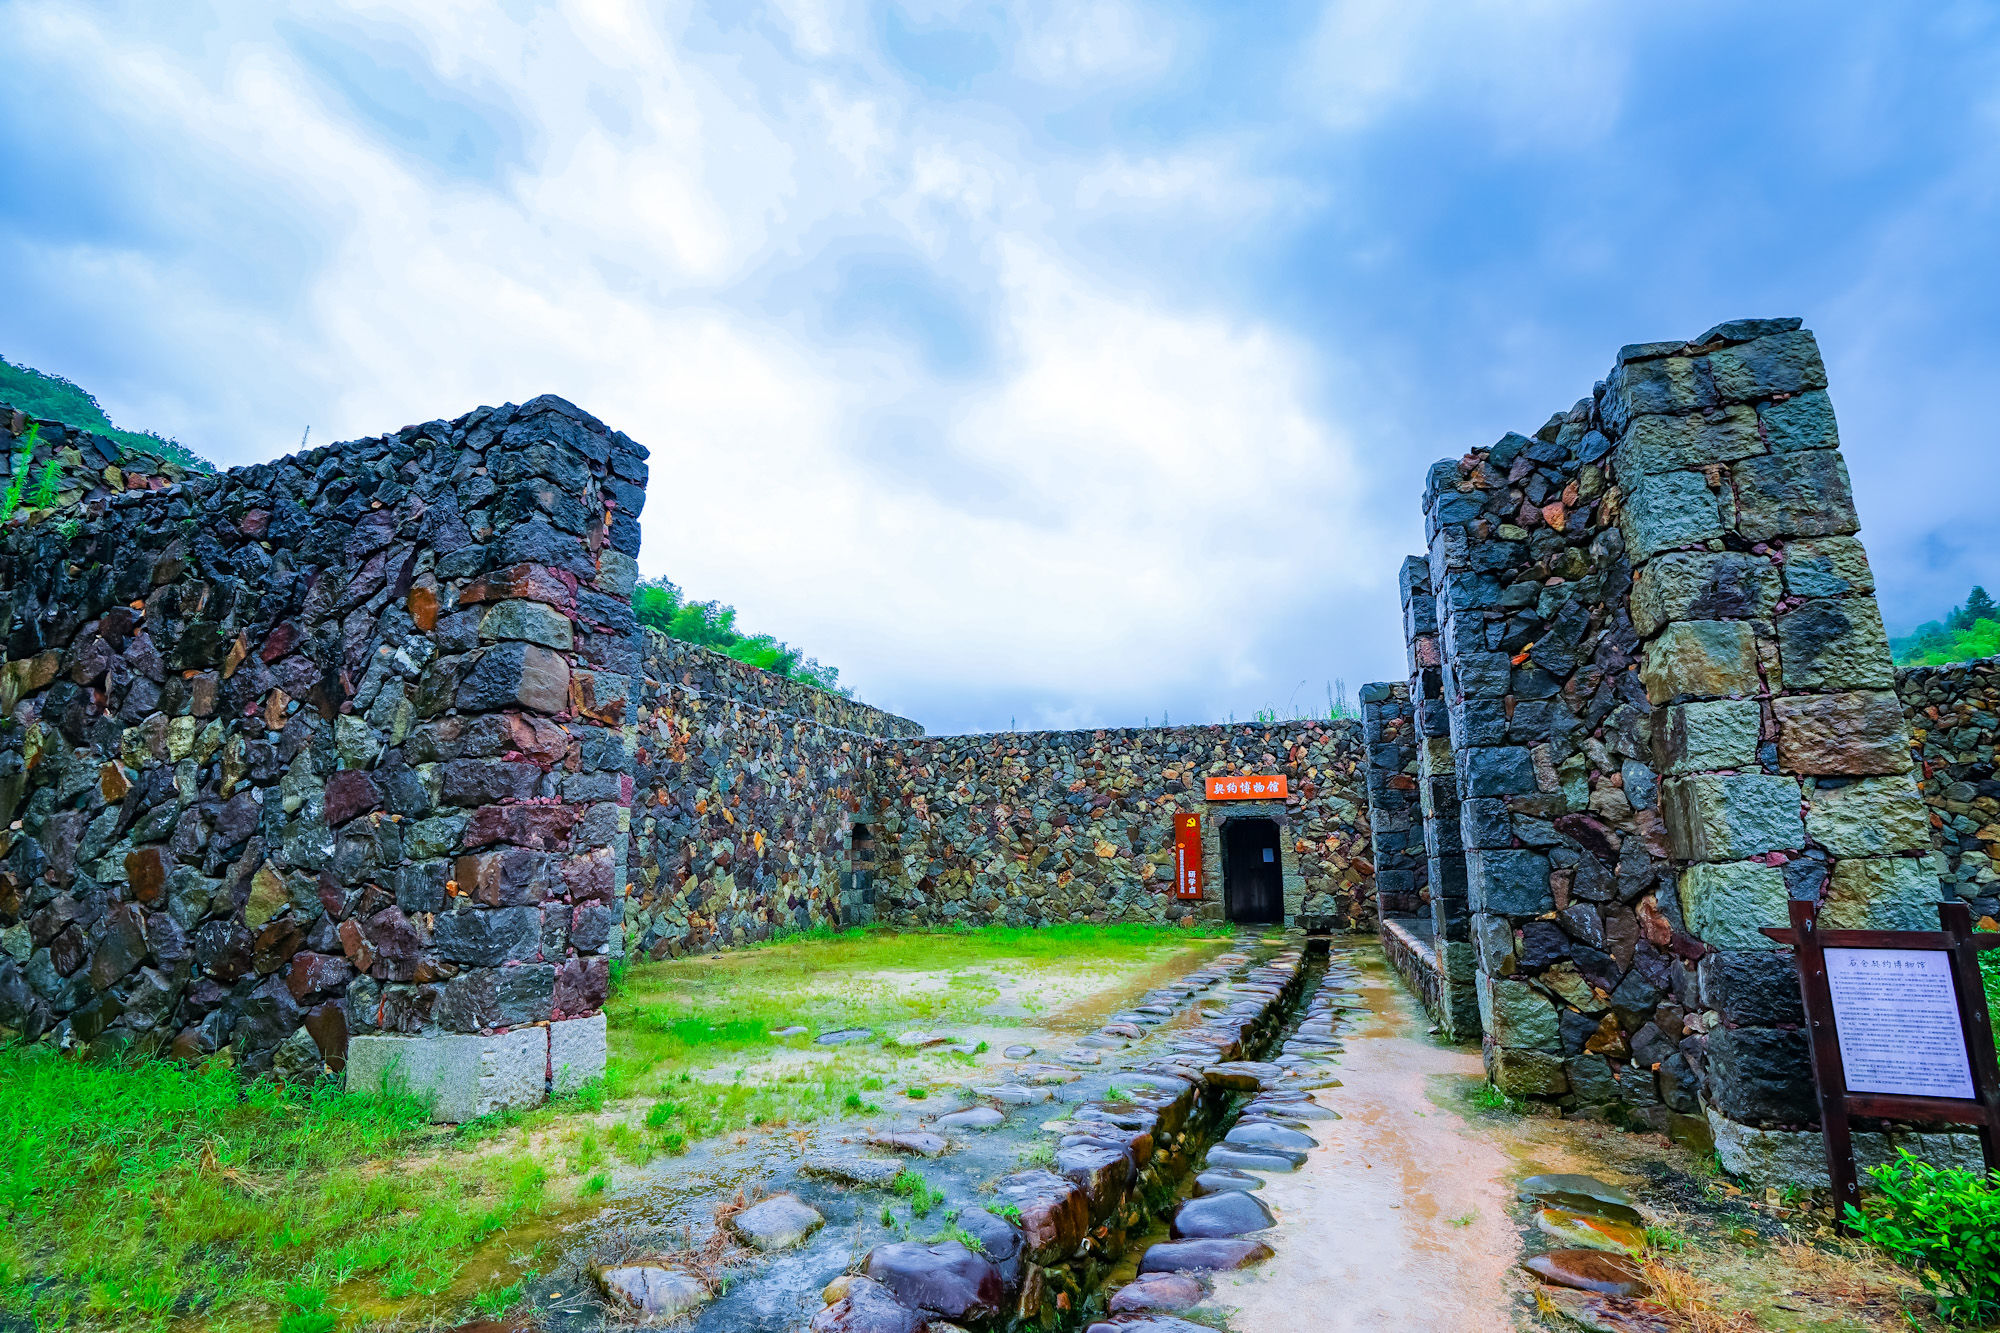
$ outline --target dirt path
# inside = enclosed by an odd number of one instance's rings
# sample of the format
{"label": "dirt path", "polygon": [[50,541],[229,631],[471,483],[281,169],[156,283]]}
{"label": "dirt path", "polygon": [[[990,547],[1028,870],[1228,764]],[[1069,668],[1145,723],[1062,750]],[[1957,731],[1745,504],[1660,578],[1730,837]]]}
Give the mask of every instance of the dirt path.
{"label": "dirt path", "polygon": [[1520,1165],[1490,1131],[1434,1104],[1428,1092],[1434,1078],[1473,1080],[1481,1076],[1478,1051],[1442,1047],[1425,1036],[1428,1021],[1376,956],[1355,950],[1372,1019],[1348,1038],[1341,1073],[1345,1086],[1316,1092],[1315,1099],[1345,1118],[1311,1126],[1322,1146],[1295,1175],[1271,1175],[1260,1196],[1280,1218],[1274,1259],[1259,1269],[1218,1280],[1215,1301],[1237,1310],[1231,1326],[1249,1333],[1302,1328],[1305,1311],[1314,1330],[1450,1329],[1454,1333],[1504,1333],[1514,1327],[1506,1275],[1519,1254],[1518,1232],[1506,1213]]}

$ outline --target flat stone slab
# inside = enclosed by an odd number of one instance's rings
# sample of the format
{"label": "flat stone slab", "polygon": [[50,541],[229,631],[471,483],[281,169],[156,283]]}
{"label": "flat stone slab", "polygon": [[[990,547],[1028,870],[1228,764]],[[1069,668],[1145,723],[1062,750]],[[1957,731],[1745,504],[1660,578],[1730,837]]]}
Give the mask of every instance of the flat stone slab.
{"label": "flat stone slab", "polygon": [[1282,1086],[1303,1091],[1326,1089],[1344,1086],[1342,1080],[1329,1073],[1319,1072],[1309,1071],[1288,1071]]}
{"label": "flat stone slab", "polygon": [[1283,1076],[1283,1069],[1275,1064],[1259,1062],[1228,1061],[1211,1065],[1204,1070],[1204,1078],[1212,1086],[1233,1090],[1255,1091],[1267,1084],[1276,1085]]}
{"label": "flat stone slab", "polygon": [[923,1131],[891,1133],[871,1136],[867,1141],[870,1145],[928,1158],[935,1158],[943,1155],[950,1150],[950,1141],[941,1135]]}
{"label": "flat stone slab", "polygon": [[1225,1135],[1224,1142],[1229,1145],[1252,1150],[1304,1154],[1307,1150],[1319,1146],[1317,1140],[1302,1132],[1267,1123],[1238,1123]]}
{"label": "flat stone slab", "polygon": [[982,1255],[955,1241],[932,1244],[910,1241],[878,1245],[866,1256],[865,1276],[889,1289],[902,1303],[932,1315],[982,1326],[1000,1316],[1007,1290],[999,1270]]}
{"label": "flat stone slab", "polygon": [[906,1049],[919,1049],[947,1044],[956,1041],[954,1034],[927,1032],[914,1030],[901,1033],[895,1039],[895,1043],[898,1047]]}
{"label": "flat stone slab", "polygon": [[1055,1084],[1064,1084],[1075,1081],[1081,1077],[1080,1072],[1048,1065],[1023,1065],[1015,1073],[1016,1078],[1026,1083],[1046,1085]]}
{"label": "flat stone slab", "polygon": [[1226,1145],[1218,1145],[1209,1149],[1205,1159],[1206,1167],[1213,1168],[1288,1173],[1296,1170],[1303,1155],[1296,1161],[1289,1155],[1240,1149]]}
{"label": "flat stone slab", "polygon": [[978,1130],[982,1131],[994,1129],[1005,1123],[1006,1116],[996,1109],[988,1107],[972,1107],[967,1109],[940,1116],[936,1122],[940,1128]]}
{"label": "flat stone slab", "polygon": [[730,1226],[759,1251],[773,1252],[797,1245],[823,1224],[824,1218],[814,1209],[789,1193],[773,1196],[754,1205],[730,1219]]}
{"label": "flat stone slab", "polygon": [[1265,1204],[1252,1193],[1241,1191],[1225,1191],[1188,1200],[1176,1210],[1170,1226],[1170,1236],[1175,1239],[1236,1237],[1275,1226],[1275,1219]]}
{"label": "flat stone slab", "polygon": [[825,1293],[832,1300],[813,1317],[809,1326],[811,1333],[921,1333],[931,1322],[928,1316],[902,1304],[888,1288],[864,1276],[844,1274],[828,1286]]}
{"label": "flat stone slab", "polygon": [[1114,1293],[1110,1299],[1108,1309],[1110,1314],[1169,1312],[1188,1308],[1199,1303],[1205,1294],[1201,1281],[1186,1274],[1161,1272],[1143,1274]]}
{"label": "flat stone slab", "polygon": [[805,1159],[800,1169],[807,1174],[855,1186],[870,1188],[886,1188],[906,1169],[900,1161],[887,1159],[862,1157],[821,1156]]}
{"label": "flat stone slab", "polygon": [[1003,1058],[1010,1060],[1024,1060],[1036,1054],[1036,1047],[1022,1042],[1010,1045],[1003,1049],[1002,1054]]}
{"label": "flat stone slab", "polygon": [[1242,1269],[1267,1260],[1275,1253],[1269,1246],[1259,1241],[1237,1239],[1200,1239],[1163,1242],[1149,1247],[1142,1258],[1139,1271],[1143,1273],[1160,1272],[1222,1271]]}
{"label": "flat stone slab", "polygon": [[806,1035],[808,1030],[805,1026],[793,1025],[771,1031],[770,1035],[775,1038],[789,1038]]}
{"label": "flat stone slab", "polygon": [[1224,1168],[1200,1171],[1195,1177],[1194,1194],[1199,1197],[1232,1191],[1253,1191],[1263,1189],[1265,1182],[1260,1178],[1242,1171]]}
{"label": "flat stone slab", "polygon": [[1337,1121],[1343,1118],[1340,1113],[1309,1100],[1272,1102],[1261,1097],[1254,1100],[1246,1106],[1244,1115],[1263,1114],[1298,1121]]}
{"label": "flat stone slab", "polygon": [[647,1265],[604,1266],[596,1271],[598,1283],[611,1302],[629,1313],[660,1318],[672,1318],[697,1307],[711,1298],[707,1288],[695,1278],[682,1271]]}
{"label": "flat stone slab", "polygon": [[868,1040],[873,1035],[871,1029],[861,1028],[835,1030],[824,1033],[815,1038],[816,1044],[827,1046],[841,1045]]}
{"label": "flat stone slab", "polygon": [[1638,1264],[1628,1257],[1599,1250],[1578,1248],[1555,1250],[1533,1256],[1523,1262],[1522,1267],[1543,1281],[1583,1291],[1622,1297],[1644,1297],[1652,1293]]}
{"label": "flat stone slab", "polygon": [[1635,1201],[1628,1191],[1588,1175],[1564,1173],[1532,1175],[1522,1180],[1518,1187],[1519,1196],[1524,1199],[1537,1199],[1550,1192],[1584,1197],[1603,1203],[1630,1207]]}
{"label": "flat stone slab", "polygon": [[1048,1087],[1030,1087],[1014,1084],[980,1086],[973,1089],[976,1094],[1007,1105],[1034,1105],[1048,1102],[1053,1095]]}
{"label": "flat stone slab", "polygon": [[1536,1226],[1546,1234],[1573,1246],[1637,1255],[1644,1251],[1644,1231],[1636,1225],[1560,1209],[1542,1208],[1536,1212]]}
{"label": "flat stone slab", "polygon": [[1102,1055],[1099,1051],[1084,1049],[1073,1049],[1060,1054],[1057,1058],[1067,1064],[1086,1066],[1096,1066],[1102,1064]]}
{"label": "flat stone slab", "polygon": [[1538,1302],[1559,1312],[1562,1316],[1589,1333],[1672,1333],[1674,1322],[1667,1308],[1648,1301],[1590,1293],[1558,1287],[1549,1287],[1538,1290]]}

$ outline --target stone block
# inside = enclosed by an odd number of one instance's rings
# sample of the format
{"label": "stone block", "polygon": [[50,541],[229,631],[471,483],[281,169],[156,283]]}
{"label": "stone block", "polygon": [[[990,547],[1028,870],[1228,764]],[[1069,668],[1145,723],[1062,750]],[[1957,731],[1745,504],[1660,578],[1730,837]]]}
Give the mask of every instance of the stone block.
{"label": "stone block", "polygon": [[457,707],[466,711],[495,711],[518,706],[550,715],[564,710],[571,700],[568,661],[547,647],[521,642],[503,642],[485,650],[460,683],[454,700]]}
{"label": "stone block", "polygon": [[483,643],[517,640],[567,652],[574,647],[574,631],[569,617],[555,608],[539,601],[513,599],[494,602],[488,606],[480,621],[479,636]]}
{"label": "stone block", "polygon": [[349,1037],[346,1075],[349,1092],[376,1093],[384,1090],[431,1098],[433,1121],[457,1123],[509,1107],[531,1107],[544,1101],[549,1049],[548,1028],[526,1027],[496,1035],[356,1036]]}
{"label": "stone block", "polygon": [[1679,859],[1711,862],[1740,860],[1767,852],[1797,850],[1806,845],[1799,782],[1787,776],[1758,774],[1701,774],[1668,779],[1663,785],[1662,807],[1666,818],[1671,855]]}
{"label": "stone block", "polygon": [[1782,569],[1786,592],[1793,597],[1840,597],[1873,592],[1875,586],[1865,549],[1857,538],[1849,536],[1833,536],[1792,541],[1786,545]]}
{"label": "stone block", "polygon": [[510,960],[531,961],[539,951],[540,913],[533,905],[498,908],[465,908],[435,915],[432,942],[440,956],[450,961],[479,966],[498,966]]}
{"label": "stone block", "polygon": [[1911,857],[1848,857],[1836,861],[1821,911],[1821,922],[1830,929],[1937,930],[1939,923],[1937,908],[1944,895],[1938,875],[1923,859]]}
{"label": "stone block", "polygon": [[1549,880],[1549,863],[1546,856],[1529,850],[1498,850],[1478,849],[1465,853],[1469,904],[1472,911],[1517,916],[1533,916],[1553,909],[1553,896]]}
{"label": "stone block", "polygon": [[549,1071],[552,1091],[558,1093],[570,1092],[605,1073],[608,1049],[606,1016],[601,1013],[553,1022],[549,1026]]}
{"label": "stone block", "polygon": [[1531,794],[1537,789],[1535,772],[1530,752],[1524,747],[1469,747],[1459,750],[1455,756],[1459,773],[1459,789],[1467,798]]}
{"label": "stone block", "polygon": [[1767,443],[1773,452],[1792,452],[1810,449],[1830,449],[1839,447],[1837,425],[1829,397],[1824,389],[1813,389],[1781,401],[1763,403],[1758,406],[1757,416]]}
{"label": "stone block", "polygon": [[1801,329],[1757,338],[1738,345],[1715,350],[1707,357],[1717,399],[1724,403],[1748,403],[1782,394],[1797,394],[1827,387],[1827,375],[1813,333]]}
{"label": "stone block", "polygon": [[1700,1004],[1721,1014],[1726,1023],[1733,1026],[1798,1026],[1804,1022],[1798,975],[1789,950],[1725,950],[1703,956],[1698,969]]}
{"label": "stone block", "polygon": [[1710,414],[1646,415],[1633,418],[1616,449],[1617,474],[1628,482],[1637,478],[1699,468],[1715,462],[1731,462],[1767,451],[1759,432],[1757,412],[1745,405]]}
{"label": "stone block", "polygon": [[1803,1030],[1725,1026],[1709,1034],[1705,1066],[1705,1092],[1709,1103],[1729,1119],[1744,1123],[1802,1123],[1813,1118],[1817,1111],[1809,1041]]}
{"label": "stone block", "polygon": [[1552,1000],[1525,982],[1488,977],[1483,982],[1486,994],[1480,1010],[1483,1030],[1502,1046],[1515,1050],[1561,1053],[1561,1044],[1556,1009]]}
{"label": "stone block", "polygon": [[1630,602],[1634,625],[1641,637],[1650,637],[1669,621],[1753,619],[1768,616],[1782,595],[1780,570],[1769,558],[1745,552],[1674,551],[1660,555],[1641,568],[1635,577]]}
{"label": "stone block", "polygon": [[[1763,1129],[1731,1120],[1710,1107],[1707,1115],[1720,1163],[1730,1175],[1754,1184],[1795,1185],[1810,1189],[1830,1189],[1823,1136],[1817,1131]],[[1984,1171],[1977,1134],[1897,1131],[1893,1133],[1863,1132],[1852,1135],[1856,1161],[1861,1172],[1894,1161],[1899,1148],[1936,1167],[1956,1167],[1976,1173]]]}
{"label": "stone block", "polygon": [[1887,639],[1877,604],[1872,596],[1807,600],[1776,619],[1776,630],[1779,644],[1782,687],[1787,692],[1892,688],[1894,673]]}
{"label": "stone block", "polygon": [[1928,849],[1932,840],[1926,805],[1909,779],[1901,776],[1877,776],[1836,784],[1837,780],[1823,780],[1807,785],[1805,823],[1813,842],[1837,857],[1874,856]]}
{"label": "stone block", "polygon": [[1706,698],[1753,695],[1759,687],[1756,641],[1752,627],[1743,621],[1688,621],[1671,624],[1645,647],[1640,674],[1650,701],[1657,705],[1681,697]]}
{"label": "stone block", "polygon": [[1756,767],[1762,714],[1758,702],[1744,698],[1691,702],[1666,708],[1663,720],[1654,729],[1656,757],[1663,774],[1683,774],[1708,770]]}
{"label": "stone block", "polygon": [[1736,527],[1747,541],[1761,542],[1783,537],[1815,537],[1853,534],[1859,526],[1847,470],[1839,451],[1820,450],[1798,453],[1769,455],[1744,460],[1733,465],[1737,504]]}
{"label": "stone block", "polygon": [[1504,1047],[1493,1041],[1489,1033],[1484,1043],[1483,1051],[1488,1076],[1497,1088],[1511,1096],[1559,1096],[1568,1090],[1567,1078],[1560,1055]]}
{"label": "stone block", "polygon": [[1697,545],[1721,537],[1726,529],[1723,498],[1710,487],[1703,472],[1678,472],[1637,479],[1626,496],[1621,526],[1630,555],[1636,561],[1644,561],[1664,551]]}
{"label": "stone block", "polygon": [[1779,766],[1786,772],[1813,775],[1862,775],[1907,773],[1912,766],[1902,709],[1898,696],[1889,691],[1864,691],[1777,697],[1772,704],[1778,727]]}
{"label": "stone block", "polygon": [[1699,411],[1717,405],[1714,387],[1703,364],[1693,358],[1681,356],[1656,356],[1642,359],[1623,359],[1606,384],[1617,420],[1649,414],[1681,414]]}
{"label": "stone block", "polygon": [[1690,934],[1720,950],[1771,950],[1779,946],[1758,931],[1761,926],[1789,927],[1789,895],[1780,868],[1749,862],[1703,863],[1688,866],[1681,875],[1678,894]]}

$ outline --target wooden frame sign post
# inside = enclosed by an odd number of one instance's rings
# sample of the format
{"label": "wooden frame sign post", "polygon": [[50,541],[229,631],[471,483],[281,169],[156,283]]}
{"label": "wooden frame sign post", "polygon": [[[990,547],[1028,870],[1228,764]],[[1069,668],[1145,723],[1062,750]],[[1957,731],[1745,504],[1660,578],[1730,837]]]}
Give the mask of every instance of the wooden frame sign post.
{"label": "wooden frame sign post", "polygon": [[1199,814],[1183,812],[1175,815],[1175,880],[1174,895],[1177,899],[1196,900],[1201,899],[1202,851]]}
{"label": "wooden frame sign post", "polygon": [[1980,949],[2000,949],[2000,934],[1974,934],[1968,905],[1962,902],[1939,903],[1941,931],[1821,930],[1815,903],[1791,900],[1789,929],[1763,927],[1762,933],[1794,950],[1811,1047],[1820,1114],[1837,1219],[1845,1219],[1845,1205],[1860,1205],[1851,1129],[1852,1117],[1977,1126],[1987,1171],[2000,1170],[2000,1073],[1977,960]]}

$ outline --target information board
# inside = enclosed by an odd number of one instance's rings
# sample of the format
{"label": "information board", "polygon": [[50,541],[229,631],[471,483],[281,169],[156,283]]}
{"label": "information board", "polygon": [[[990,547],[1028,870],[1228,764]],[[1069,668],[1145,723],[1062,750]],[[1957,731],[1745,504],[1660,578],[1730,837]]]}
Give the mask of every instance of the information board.
{"label": "information board", "polygon": [[1823,953],[1847,1091],[1971,1099],[1975,1092],[1948,953],[1939,950],[1827,947]]}
{"label": "information board", "polygon": [[1175,816],[1175,897],[1182,899],[1199,899],[1202,895],[1201,884],[1202,856],[1199,815],[1184,813]]}

